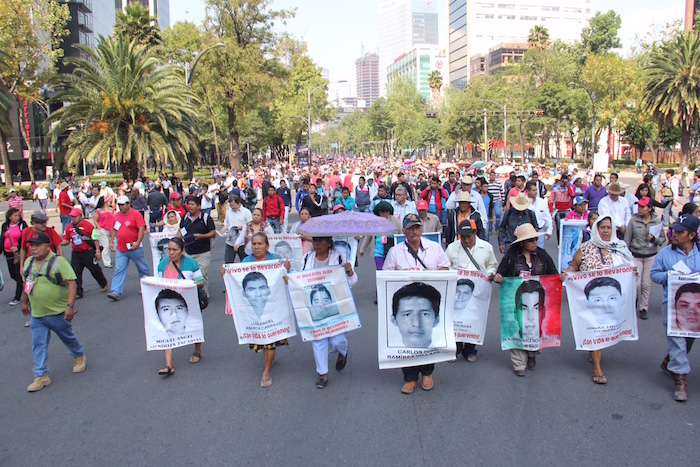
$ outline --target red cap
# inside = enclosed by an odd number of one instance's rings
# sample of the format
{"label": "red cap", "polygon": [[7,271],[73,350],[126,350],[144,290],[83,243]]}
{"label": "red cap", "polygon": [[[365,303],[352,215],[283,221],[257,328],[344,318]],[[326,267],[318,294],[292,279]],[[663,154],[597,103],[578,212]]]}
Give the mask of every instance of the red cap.
{"label": "red cap", "polygon": [[643,197],[637,201],[637,204],[640,206],[649,206],[650,201],[651,201],[649,197]]}
{"label": "red cap", "polygon": [[429,204],[427,201],[423,200],[417,202],[416,207],[417,210],[428,210],[429,208]]}
{"label": "red cap", "polygon": [[82,210],[77,208],[73,208],[70,212],[70,216],[73,217],[79,216],[83,214]]}
{"label": "red cap", "polygon": [[179,192],[175,191],[174,192],[170,194],[170,199],[181,199],[181,196]]}

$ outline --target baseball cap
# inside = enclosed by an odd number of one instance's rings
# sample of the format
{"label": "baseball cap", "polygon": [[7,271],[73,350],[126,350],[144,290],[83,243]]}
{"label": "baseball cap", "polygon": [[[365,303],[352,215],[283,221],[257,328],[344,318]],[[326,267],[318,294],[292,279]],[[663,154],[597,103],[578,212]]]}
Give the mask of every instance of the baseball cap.
{"label": "baseball cap", "polygon": [[337,204],[333,209],[334,212],[336,212],[340,210],[346,210],[345,206],[342,204]]}
{"label": "baseball cap", "polygon": [[463,221],[459,224],[459,228],[457,234],[465,236],[470,236],[475,234],[477,229],[474,221],[468,219]]}
{"label": "baseball cap", "polygon": [[99,186],[107,186],[107,182],[105,181],[101,181],[99,184]]}
{"label": "baseball cap", "polygon": [[40,212],[38,213],[32,213],[30,221],[33,222],[37,222],[41,223],[48,222],[48,216]]}
{"label": "baseball cap", "polygon": [[574,203],[572,204],[576,205],[584,203],[588,203],[589,201],[585,198],[583,196],[579,195],[574,198]]}
{"label": "baseball cap", "polygon": [[120,205],[125,204],[129,204],[130,202],[129,198],[127,196],[123,195],[117,198],[117,204]]}
{"label": "baseball cap", "polygon": [[429,204],[427,201],[423,200],[419,201],[418,202],[416,205],[417,210],[428,210],[429,208]]}
{"label": "baseball cap", "polygon": [[170,195],[170,199],[181,199],[181,197],[180,193],[175,191],[176,192],[171,193]]}
{"label": "baseball cap", "polygon": [[73,217],[79,216],[83,214],[82,210],[81,210],[77,208],[73,208],[70,212],[70,216]]}
{"label": "baseball cap", "polygon": [[43,244],[50,244],[51,242],[49,237],[46,233],[42,232],[35,232],[31,234],[27,240],[28,243]]}
{"label": "baseball cap", "polygon": [[12,187],[9,191],[9,193],[16,193],[16,190],[13,188]]}
{"label": "baseball cap", "polygon": [[672,229],[679,232],[688,231],[697,232],[698,228],[700,228],[700,219],[692,215],[688,214],[679,216],[677,222],[670,226]]}
{"label": "baseball cap", "polygon": [[649,197],[643,197],[637,201],[636,204],[640,206],[649,206],[650,202],[651,201]]}
{"label": "baseball cap", "polygon": [[403,229],[407,229],[416,225],[423,226],[423,223],[418,215],[412,213],[405,216],[402,222],[402,225]]}

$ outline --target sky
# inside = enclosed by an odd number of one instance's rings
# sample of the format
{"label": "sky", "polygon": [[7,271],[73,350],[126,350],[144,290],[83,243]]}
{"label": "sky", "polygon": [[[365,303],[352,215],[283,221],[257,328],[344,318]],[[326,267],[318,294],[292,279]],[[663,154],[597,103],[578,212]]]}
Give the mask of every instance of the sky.
{"label": "sky", "polygon": [[[382,0],[273,0],[271,9],[296,9],[296,17],[287,21],[286,25],[277,25],[281,30],[307,42],[309,54],[318,65],[329,70],[331,82],[347,79],[348,84],[330,84],[330,97],[335,91],[342,97],[355,94],[355,61],[363,52],[376,51],[378,34],[377,10]],[[622,53],[626,54],[633,45],[636,34],[641,37],[659,30],[665,23],[684,17],[685,0],[590,0],[592,10],[605,12],[611,9],[621,14],[622,24],[619,34],[623,43]],[[204,17],[205,0],[170,0],[170,20],[172,25],[179,21],[188,20],[201,24]],[[445,6],[448,0],[437,0],[441,31],[446,31]],[[446,43],[446,33],[440,36]]]}

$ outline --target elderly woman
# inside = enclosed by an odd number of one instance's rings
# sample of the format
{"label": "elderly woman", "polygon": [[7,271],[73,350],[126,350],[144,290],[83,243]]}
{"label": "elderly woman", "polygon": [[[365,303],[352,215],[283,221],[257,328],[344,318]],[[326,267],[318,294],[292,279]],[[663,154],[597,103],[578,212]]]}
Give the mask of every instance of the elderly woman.
{"label": "elderly woman", "polygon": [[245,247],[246,256],[252,254],[252,246],[251,241],[254,234],[259,233],[263,233],[267,236],[274,235],[274,230],[267,222],[263,220],[263,211],[259,208],[254,208],[252,212],[253,221],[247,223],[246,227],[242,229],[233,247],[235,252],[238,252],[238,248]]}
{"label": "elderly woman", "polygon": [[158,227],[163,227],[162,233],[170,234],[174,238],[180,230],[181,217],[179,212],[175,210],[169,210],[166,214],[162,219],[155,224]]}
{"label": "elderly woman", "polygon": [[[526,277],[558,274],[554,261],[545,250],[537,246],[537,239],[545,233],[538,232],[532,224],[526,223],[519,226],[515,232],[516,240],[512,242],[501,262],[494,277],[494,282],[501,284],[504,277]],[[511,349],[510,354],[514,372],[517,376],[525,377],[525,367],[533,371],[536,366],[536,356],[540,351],[529,351],[518,349]]]}
{"label": "elderly woman", "polygon": [[[197,262],[191,258],[185,255],[185,241],[181,238],[176,237],[169,240],[167,251],[169,256],[162,259],[158,266],[158,277],[172,279],[192,280],[196,283],[197,287],[202,288],[205,284],[205,280]],[[157,373],[164,376],[169,376],[174,375],[173,354],[173,349],[164,349],[165,359],[165,367]],[[195,343],[194,351],[190,359],[190,363],[195,363],[201,359],[201,350],[202,342]]]}
{"label": "elderly woman", "polygon": [[[635,266],[633,257],[625,242],[614,237],[616,227],[609,215],[600,215],[591,229],[591,239],[581,244],[574,257],[569,267],[562,276],[563,279],[568,272],[587,271],[605,269],[618,266]],[[602,359],[602,350],[590,351],[590,357],[593,364],[593,382],[597,384],[605,384],[607,379],[603,372],[601,365]]]}
{"label": "elderly woman", "polygon": [[[307,270],[319,268],[326,268],[332,266],[342,266],[345,270],[351,287],[357,283],[358,279],[352,267],[343,253],[334,248],[333,239],[329,237],[315,237],[313,241],[314,250],[304,256],[303,265],[303,270]],[[312,341],[313,350],[318,376],[316,387],[320,389],[325,388],[328,382],[328,358],[329,352],[339,352],[335,367],[337,371],[341,371],[346,365],[348,352],[347,333],[342,333],[334,336]]]}
{"label": "elderly woman", "polygon": [[[267,344],[249,344],[249,348],[257,353],[263,352],[264,358],[264,368],[260,384],[261,388],[269,388],[272,384],[272,380],[270,371],[274,361],[275,353],[277,347],[283,345],[288,345],[288,339],[282,339],[282,340]],[[242,263],[257,262],[279,259],[275,254],[269,252],[269,241],[265,232],[257,232],[252,235],[250,243],[251,245],[251,254],[242,260]],[[286,259],[284,266],[288,271],[291,267],[290,262]],[[223,265],[220,270],[223,277],[225,274],[225,269]],[[286,284],[288,279],[285,275],[284,280]],[[286,290],[278,292],[286,292]]]}
{"label": "elderly woman", "polygon": [[651,281],[651,271],[659,248],[663,246],[666,240],[663,233],[661,220],[655,215],[650,198],[645,196],[636,202],[637,212],[630,221],[626,230],[625,239],[631,253],[638,272],[637,279],[637,311],[640,319],[646,320],[648,316],[648,309]]}

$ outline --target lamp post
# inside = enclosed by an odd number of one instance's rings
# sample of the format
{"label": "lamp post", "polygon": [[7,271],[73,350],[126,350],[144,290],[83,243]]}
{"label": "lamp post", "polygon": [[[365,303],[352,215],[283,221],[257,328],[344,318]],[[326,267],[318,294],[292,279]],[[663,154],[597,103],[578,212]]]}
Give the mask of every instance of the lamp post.
{"label": "lamp post", "polygon": [[[503,129],[504,127],[503,136],[503,158],[505,161],[506,157],[507,135],[507,103],[502,104],[488,99],[481,99],[481,101],[491,103],[503,108],[503,114],[504,122]],[[520,159],[523,160],[522,154]],[[521,151],[523,150],[521,147]]]}
{"label": "lamp post", "polygon": [[311,163],[312,149],[312,131],[311,108],[311,98],[314,92],[328,85],[332,84],[347,83],[347,80],[340,80],[338,81],[330,82],[321,84],[313,89],[308,91],[307,95],[308,117],[308,147],[309,163]]}
{"label": "lamp post", "polygon": [[591,116],[592,120],[591,127],[591,156],[593,160],[595,152],[595,104],[596,96],[595,92],[590,90],[587,86],[581,83],[574,82],[570,82],[568,86],[576,86],[580,87],[585,90],[591,102],[591,106],[592,112]]}
{"label": "lamp post", "polygon": [[394,151],[393,145],[394,139],[394,131],[393,127],[384,126],[382,125],[378,125],[378,127],[383,128],[390,131],[391,132],[390,149],[392,156]]}

